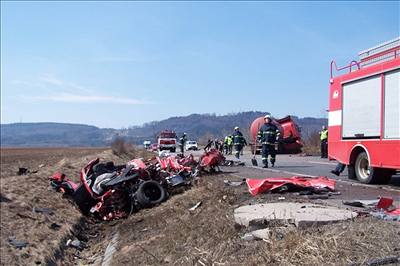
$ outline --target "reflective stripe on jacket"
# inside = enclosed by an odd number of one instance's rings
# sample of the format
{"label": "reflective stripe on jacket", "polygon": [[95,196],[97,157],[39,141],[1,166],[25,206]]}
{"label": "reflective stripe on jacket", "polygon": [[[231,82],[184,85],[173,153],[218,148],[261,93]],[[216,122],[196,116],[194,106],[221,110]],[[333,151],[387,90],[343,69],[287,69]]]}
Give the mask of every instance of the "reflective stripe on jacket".
{"label": "reflective stripe on jacket", "polygon": [[246,145],[247,143],[243,136],[243,134],[239,131],[235,131],[233,134],[233,145]]}
{"label": "reflective stripe on jacket", "polygon": [[271,123],[264,123],[260,128],[257,135],[257,139],[263,144],[273,144],[277,142],[279,138],[280,134],[278,127]]}

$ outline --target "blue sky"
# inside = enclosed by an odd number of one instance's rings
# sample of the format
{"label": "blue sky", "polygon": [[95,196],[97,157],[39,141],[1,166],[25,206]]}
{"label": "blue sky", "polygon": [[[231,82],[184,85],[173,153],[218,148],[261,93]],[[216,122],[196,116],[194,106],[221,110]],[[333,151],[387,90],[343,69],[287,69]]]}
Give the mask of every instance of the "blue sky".
{"label": "blue sky", "polygon": [[235,112],[256,110],[267,111],[278,117],[290,114],[300,116],[326,117],[325,110],[328,104],[329,63],[331,59],[336,59],[339,65],[343,65],[356,58],[359,51],[396,37],[400,35],[400,2],[111,2],[7,2],[1,1],[1,122],[61,122],[84,123],[98,126],[119,128],[142,124],[146,122],[195,113],[208,113],[225,114]]}

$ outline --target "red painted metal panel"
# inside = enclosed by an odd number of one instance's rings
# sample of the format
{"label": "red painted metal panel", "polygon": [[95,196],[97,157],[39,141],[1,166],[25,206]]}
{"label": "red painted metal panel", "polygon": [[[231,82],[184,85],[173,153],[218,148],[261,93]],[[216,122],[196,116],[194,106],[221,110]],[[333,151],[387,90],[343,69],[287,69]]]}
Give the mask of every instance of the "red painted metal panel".
{"label": "red painted metal panel", "polygon": [[384,73],[396,69],[400,68],[400,58],[395,58],[395,59],[378,64],[373,65],[330,79],[329,110],[331,112],[342,110],[342,85],[345,83],[356,80],[375,75],[381,75],[382,82],[381,101],[381,137],[377,139],[342,140],[342,125],[337,125],[329,126],[328,148],[329,157],[346,164],[350,164],[350,155],[354,148],[358,146],[363,147],[369,155],[371,166],[378,167],[400,169],[400,140],[387,140],[383,139],[384,121]]}
{"label": "red painted metal panel", "polygon": [[341,83],[336,80],[333,80],[335,81],[331,84],[329,96],[330,96],[329,101],[329,110],[332,111],[341,110],[342,108],[342,88]]}
{"label": "red painted metal panel", "polygon": [[384,135],[384,117],[385,111],[384,113],[385,107],[385,81],[384,74],[381,74],[381,108],[380,125],[380,139],[381,141]]}

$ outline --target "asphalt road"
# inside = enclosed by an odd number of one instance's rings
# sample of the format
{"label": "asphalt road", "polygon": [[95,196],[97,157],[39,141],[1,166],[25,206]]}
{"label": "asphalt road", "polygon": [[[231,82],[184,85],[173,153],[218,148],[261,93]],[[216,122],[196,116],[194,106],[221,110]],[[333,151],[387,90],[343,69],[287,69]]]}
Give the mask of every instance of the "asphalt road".
{"label": "asphalt road", "polygon": [[[255,155],[258,162],[258,167],[253,167],[250,160],[254,157],[249,151],[245,151],[243,156],[240,157],[240,161],[245,162],[246,167],[257,169],[267,172],[282,173],[286,175],[313,176],[311,177],[325,176],[341,181],[362,184],[355,180],[349,180],[347,174],[347,168],[339,177],[329,172],[336,167],[337,161],[330,161],[327,159],[323,159],[317,156],[284,155],[277,155],[276,160],[275,167],[266,169],[262,168],[261,155]],[[400,190],[400,176],[398,175],[392,177],[391,183],[383,187]],[[232,155],[227,155],[227,160],[238,160]],[[370,185],[373,187],[382,187],[382,185]]]}
{"label": "asphalt road", "polygon": [[[329,172],[336,167],[336,162],[314,156],[284,155],[277,155],[275,167],[266,169],[262,168],[261,156],[257,154],[258,167],[253,167],[250,160],[254,157],[249,151],[245,151],[243,156],[241,156],[240,161],[245,162],[245,167],[223,167],[223,171],[230,174],[237,179],[246,178],[260,178],[284,176],[285,177],[296,176],[309,176],[313,177],[320,176],[325,176],[337,180],[337,191],[341,191],[341,195],[333,198],[329,201],[335,205],[342,205],[342,200],[363,199],[375,199],[379,197],[392,197],[396,205],[400,206],[400,176],[396,176],[392,177],[391,183],[386,185],[373,185],[363,184],[355,180],[348,179],[347,174],[347,168],[339,178]],[[231,155],[227,155],[227,160],[237,160]]]}
{"label": "asphalt road", "polygon": [[[284,177],[297,176],[311,176],[309,177],[325,176],[336,180],[336,190],[340,192],[340,195],[331,197],[323,202],[333,205],[349,208],[349,206],[343,206],[343,201],[360,199],[361,200],[367,200],[376,199],[380,197],[390,197],[394,199],[395,206],[400,206],[400,176],[393,176],[390,184],[380,185],[375,185],[363,184],[355,180],[348,179],[347,174],[347,169],[338,177],[329,172],[336,167],[336,162],[325,159],[315,156],[285,155],[277,155],[275,167],[266,169],[262,168],[261,156],[257,154],[258,167],[252,166],[251,160],[253,156],[249,150],[245,150],[243,156],[240,157],[240,161],[245,163],[245,166],[221,167],[223,172],[231,175],[233,180],[240,180],[246,178]],[[226,155],[227,160],[238,161],[233,155]],[[192,152],[195,156],[201,155],[203,150]],[[291,197],[294,195],[284,195]]]}

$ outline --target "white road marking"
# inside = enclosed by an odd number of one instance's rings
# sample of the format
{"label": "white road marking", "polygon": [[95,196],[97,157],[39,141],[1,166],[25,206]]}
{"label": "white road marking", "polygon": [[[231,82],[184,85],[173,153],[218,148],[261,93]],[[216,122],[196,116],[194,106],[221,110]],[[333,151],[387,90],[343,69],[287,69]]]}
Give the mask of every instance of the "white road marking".
{"label": "white road marking", "polygon": [[320,164],[327,165],[334,165],[334,166],[338,164],[336,163],[323,162],[313,161],[308,161],[308,163]]}
{"label": "white road marking", "polygon": [[385,186],[374,185],[359,183],[349,181],[341,180],[335,180],[338,182],[346,183],[351,185],[354,186],[368,187],[369,188],[380,189],[390,191],[394,191],[400,193],[400,190]]}

